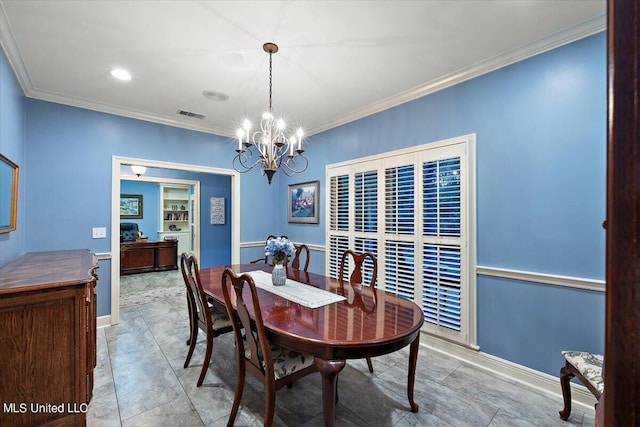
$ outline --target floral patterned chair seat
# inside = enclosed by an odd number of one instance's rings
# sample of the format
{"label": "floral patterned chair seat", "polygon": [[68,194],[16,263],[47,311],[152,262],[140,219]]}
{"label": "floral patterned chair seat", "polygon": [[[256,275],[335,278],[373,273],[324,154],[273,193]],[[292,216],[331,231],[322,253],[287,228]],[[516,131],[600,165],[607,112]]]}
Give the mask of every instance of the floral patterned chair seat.
{"label": "floral patterned chair seat", "polygon": [[576,351],[562,351],[561,353],[565,359],[565,365],[560,371],[560,381],[563,393],[564,409],[559,412],[561,419],[566,421],[569,418],[571,410],[571,401],[570,380],[575,377],[579,379],[591,392],[598,401],[604,391],[603,368],[603,355],[586,352]]}

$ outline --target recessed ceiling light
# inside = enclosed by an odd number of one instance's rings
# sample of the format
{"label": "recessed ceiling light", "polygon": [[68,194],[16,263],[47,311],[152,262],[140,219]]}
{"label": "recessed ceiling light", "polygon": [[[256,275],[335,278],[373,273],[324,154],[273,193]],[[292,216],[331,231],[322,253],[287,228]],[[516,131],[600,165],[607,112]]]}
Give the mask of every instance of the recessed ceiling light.
{"label": "recessed ceiling light", "polygon": [[207,90],[203,91],[203,96],[208,99],[213,101],[222,102],[226,101],[229,99],[229,95],[222,92],[217,91],[213,90]]}
{"label": "recessed ceiling light", "polygon": [[112,77],[116,78],[117,79],[127,81],[132,79],[131,74],[127,71],[123,69],[117,68],[119,69],[113,69],[111,72]]}

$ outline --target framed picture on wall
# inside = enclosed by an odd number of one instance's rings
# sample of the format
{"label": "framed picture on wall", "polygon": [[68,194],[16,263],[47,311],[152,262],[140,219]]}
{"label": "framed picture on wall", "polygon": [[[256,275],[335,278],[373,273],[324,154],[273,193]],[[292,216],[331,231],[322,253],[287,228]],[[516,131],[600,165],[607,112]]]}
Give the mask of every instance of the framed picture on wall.
{"label": "framed picture on wall", "polygon": [[120,219],[143,219],[143,195],[121,194],[120,199]]}
{"label": "framed picture on wall", "polygon": [[288,186],[288,222],[293,223],[308,223],[317,224],[319,221],[319,205],[318,201],[319,185],[319,181],[304,182],[306,183],[293,184]]}

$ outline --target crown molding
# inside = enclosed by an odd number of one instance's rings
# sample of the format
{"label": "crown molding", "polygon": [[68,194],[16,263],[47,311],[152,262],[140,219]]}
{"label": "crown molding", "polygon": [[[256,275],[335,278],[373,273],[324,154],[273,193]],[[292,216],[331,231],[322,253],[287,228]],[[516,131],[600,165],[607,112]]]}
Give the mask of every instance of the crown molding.
{"label": "crown molding", "polygon": [[17,79],[25,95],[34,89],[30,77],[16,43],[10,26],[6,18],[6,14],[3,3],[0,3],[0,45],[5,52],[9,63],[12,68]]}
{"label": "crown molding", "polygon": [[365,107],[354,111],[325,124],[308,130],[306,134],[311,135],[328,130],[411,101],[453,86],[534,56],[570,43],[606,30],[606,15],[601,15],[592,19],[518,48],[454,72],[450,74]]}
{"label": "crown molding", "polygon": [[61,94],[34,89],[30,92],[25,94],[27,97],[81,108],[140,120],[206,133],[221,136],[232,136],[226,131],[219,129],[192,123],[187,123],[166,117],[154,115],[132,109],[128,109],[75,97],[66,96]]}
{"label": "crown molding", "polygon": [[[606,30],[606,15],[603,14],[592,19],[497,56],[451,73],[441,78],[413,88],[342,116],[307,131],[308,136],[328,130],[411,101],[450,87],[490,72],[586,37]],[[0,44],[6,53],[9,62],[26,97],[132,118],[226,137],[235,137],[226,129],[219,129],[192,123],[187,123],[169,118],[59,94],[35,89],[15,41],[2,4],[0,2]]]}

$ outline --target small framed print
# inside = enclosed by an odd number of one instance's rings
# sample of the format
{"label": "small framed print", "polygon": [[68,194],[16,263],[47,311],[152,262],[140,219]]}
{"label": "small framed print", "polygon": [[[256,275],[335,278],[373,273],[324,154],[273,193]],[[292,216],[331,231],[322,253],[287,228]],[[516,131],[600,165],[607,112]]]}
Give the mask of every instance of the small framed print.
{"label": "small framed print", "polygon": [[143,195],[121,194],[120,199],[120,218],[127,219],[143,219]]}
{"label": "small framed print", "polygon": [[293,223],[302,223],[319,224],[319,205],[318,201],[319,195],[319,181],[304,182],[306,183],[293,184],[288,186],[288,222]]}

